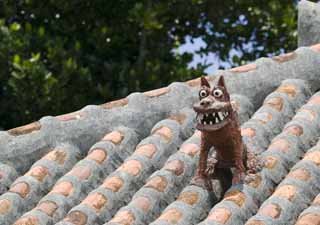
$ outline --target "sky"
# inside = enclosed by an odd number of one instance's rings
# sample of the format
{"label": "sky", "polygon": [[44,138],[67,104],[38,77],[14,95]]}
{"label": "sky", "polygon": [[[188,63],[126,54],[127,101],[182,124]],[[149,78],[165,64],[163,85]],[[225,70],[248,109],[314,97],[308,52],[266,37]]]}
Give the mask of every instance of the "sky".
{"label": "sky", "polygon": [[178,54],[188,53],[192,53],[193,55],[193,61],[189,64],[189,68],[194,68],[199,63],[204,64],[208,63],[213,64],[204,71],[208,74],[213,74],[218,68],[219,63],[219,59],[215,54],[211,53],[210,53],[206,56],[201,57],[200,55],[195,52],[199,50],[200,50],[201,47],[204,48],[206,47],[206,43],[200,38],[197,38],[193,39],[194,43],[192,43],[190,38],[186,36],[186,43],[180,46],[177,50]]}
{"label": "sky", "polygon": [[[203,41],[201,37],[193,39],[193,43],[191,42],[191,38],[187,36],[185,39],[186,43],[182,45],[176,50],[174,51],[179,54],[188,53],[192,53],[193,55],[193,61],[187,66],[190,68],[195,68],[198,63],[205,64],[213,64],[205,70],[205,73],[209,74],[214,74],[215,72],[219,67],[219,65],[221,65],[226,68],[230,68],[230,64],[226,62],[222,62],[216,54],[212,53],[208,53],[208,55],[204,56],[199,56],[201,55],[196,52],[201,49],[199,48],[205,48],[207,44]],[[236,55],[241,58],[241,54],[235,50],[231,50],[230,52],[230,56],[228,57],[233,57],[231,56]]]}

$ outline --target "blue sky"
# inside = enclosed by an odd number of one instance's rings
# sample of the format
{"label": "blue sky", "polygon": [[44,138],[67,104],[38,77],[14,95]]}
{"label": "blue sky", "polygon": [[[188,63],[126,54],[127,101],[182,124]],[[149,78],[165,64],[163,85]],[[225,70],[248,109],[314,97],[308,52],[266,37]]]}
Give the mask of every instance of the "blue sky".
{"label": "blue sky", "polygon": [[[198,63],[205,64],[213,64],[205,70],[205,73],[210,74],[214,74],[215,72],[219,67],[219,65],[221,65],[229,69],[230,65],[230,64],[226,62],[222,62],[217,55],[213,53],[209,53],[208,55],[204,56],[200,56],[200,54],[195,53],[201,48],[205,48],[207,44],[203,41],[201,37],[193,39],[193,43],[191,42],[191,38],[187,36],[185,39],[186,43],[180,46],[175,52],[182,54],[186,52],[194,54],[193,55],[193,61],[189,64],[189,68],[197,67],[196,66]],[[241,54],[235,50],[231,50],[230,53],[230,58],[234,55],[241,57]]]}
{"label": "blue sky", "polygon": [[219,63],[219,59],[215,54],[211,53],[210,53],[206,56],[201,57],[200,55],[195,52],[199,50],[200,50],[201,47],[204,48],[206,47],[206,43],[200,38],[197,38],[193,39],[194,43],[192,43],[190,38],[186,36],[186,44],[181,45],[177,50],[178,54],[182,54],[186,52],[189,53],[193,53],[193,61],[189,64],[189,68],[195,67],[199,63],[204,64],[208,63],[213,64],[205,70],[206,73],[211,74],[215,72],[218,68]]}

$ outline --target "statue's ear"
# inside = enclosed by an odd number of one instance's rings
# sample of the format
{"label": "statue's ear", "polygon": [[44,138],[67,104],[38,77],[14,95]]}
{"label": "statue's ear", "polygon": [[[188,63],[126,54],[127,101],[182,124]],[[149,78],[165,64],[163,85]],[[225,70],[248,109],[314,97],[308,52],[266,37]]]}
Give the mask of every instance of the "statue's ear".
{"label": "statue's ear", "polygon": [[217,82],[217,86],[223,87],[226,88],[224,77],[221,75],[218,80]]}
{"label": "statue's ear", "polygon": [[205,86],[209,88],[210,88],[210,85],[206,78],[203,76],[201,78],[201,86]]}
{"label": "statue's ear", "polygon": [[226,98],[226,100],[230,101],[230,96],[227,90],[225,82],[224,77],[221,75],[218,80],[217,82],[217,86],[224,88],[224,94]]}

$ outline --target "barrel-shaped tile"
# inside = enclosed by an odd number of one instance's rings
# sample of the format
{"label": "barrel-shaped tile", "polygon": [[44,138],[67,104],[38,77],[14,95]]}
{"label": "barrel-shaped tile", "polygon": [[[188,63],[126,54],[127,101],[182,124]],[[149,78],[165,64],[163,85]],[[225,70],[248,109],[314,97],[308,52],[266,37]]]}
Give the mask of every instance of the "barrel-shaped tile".
{"label": "barrel-shaped tile", "polygon": [[[50,192],[39,201],[38,205],[27,214],[33,215],[34,216],[32,211],[38,211],[40,207],[48,201],[52,202],[56,206],[47,220],[40,220],[41,224],[42,225],[50,224],[59,220],[65,215],[70,207],[75,205],[85,198],[88,192],[97,187],[106,176],[116,169],[129,154],[133,152],[135,146],[138,141],[138,137],[134,130],[124,127],[117,127],[115,130],[103,136],[102,140],[91,147],[86,157],[75,164],[71,170],[59,179]],[[38,169],[29,175],[36,174],[34,175],[38,180],[45,175],[43,170]],[[63,160],[63,156],[57,157],[53,155],[48,158],[56,159],[58,163]]]}
{"label": "barrel-shaped tile", "polygon": [[0,199],[4,200],[1,204],[6,204],[6,200],[10,201],[11,206],[10,210],[0,216],[0,220],[2,225],[10,224],[25,212],[31,209],[39,200],[54,184],[61,174],[67,172],[76,162],[79,156],[79,150],[74,146],[67,144],[61,144],[47,154],[41,159],[36,162],[24,176],[22,176],[15,180],[8,191],[0,197]]}

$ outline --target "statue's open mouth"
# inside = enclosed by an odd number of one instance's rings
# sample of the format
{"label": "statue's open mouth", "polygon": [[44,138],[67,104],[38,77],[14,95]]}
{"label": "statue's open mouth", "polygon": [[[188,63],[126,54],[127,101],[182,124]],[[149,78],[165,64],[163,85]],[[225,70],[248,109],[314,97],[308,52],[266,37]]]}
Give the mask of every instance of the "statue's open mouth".
{"label": "statue's open mouth", "polygon": [[223,127],[229,123],[231,119],[230,118],[230,112],[228,111],[220,111],[214,112],[216,111],[210,112],[210,109],[208,113],[202,112],[198,112],[197,115],[197,124],[196,128],[199,130],[206,131],[215,131],[222,128]]}
{"label": "statue's open mouth", "polygon": [[196,128],[199,130],[204,131],[215,131],[223,127],[228,124],[231,120],[231,113],[233,109],[232,108],[230,103],[228,102],[217,102],[215,103],[209,107],[202,107],[200,103],[196,103],[193,107],[195,111],[197,114],[197,124]]}
{"label": "statue's open mouth", "polygon": [[197,116],[198,123],[205,125],[210,125],[217,124],[223,121],[229,116],[229,112],[225,111],[226,112],[218,112],[208,113],[202,114],[204,113],[199,113]]}

